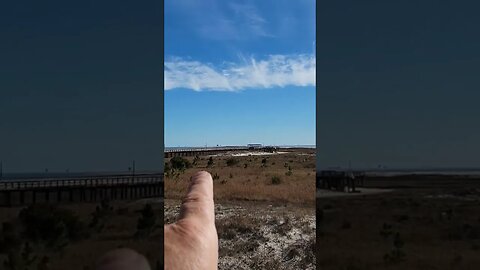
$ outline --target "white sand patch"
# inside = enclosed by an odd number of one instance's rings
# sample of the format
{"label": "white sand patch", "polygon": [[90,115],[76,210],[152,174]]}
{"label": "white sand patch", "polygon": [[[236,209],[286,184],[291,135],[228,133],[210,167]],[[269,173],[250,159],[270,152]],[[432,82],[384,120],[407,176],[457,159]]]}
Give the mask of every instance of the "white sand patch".
{"label": "white sand patch", "polygon": [[266,156],[270,155],[285,154],[290,152],[275,152],[273,153],[269,152],[265,152],[254,151],[250,152],[233,152],[224,153],[213,155],[208,155],[213,157],[220,156],[231,156],[235,157],[254,156]]}
{"label": "white sand patch", "polygon": [[[215,214],[217,222],[240,216],[245,217],[258,226],[256,230],[236,231],[234,238],[227,237],[219,238],[220,253],[227,252],[219,258],[219,270],[234,269],[278,269],[282,270],[293,269],[315,269],[315,257],[312,248],[312,241],[315,241],[315,216],[314,211],[306,213],[295,208],[281,206],[253,205],[236,205],[215,203]],[[179,202],[166,200],[165,209],[165,215],[170,223],[177,218],[179,210]],[[310,262],[303,262],[306,257],[312,258]],[[236,225],[232,224],[230,228],[235,230]],[[279,264],[270,264],[275,261]]]}
{"label": "white sand patch", "polygon": [[316,156],[316,154],[314,153],[296,153],[296,155],[301,156]]}
{"label": "white sand patch", "polygon": [[[294,265],[304,258],[300,256],[293,256],[289,254],[289,249],[295,249],[299,252],[302,252],[308,242],[315,238],[315,233],[307,234],[303,232],[302,228],[293,226],[284,234],[280,234],[275,231],[275,227],[271,226],[262,226],[261,231],[263,232],[263,236],[267,240],[258,247],[256,251],[259,254],[266,257],[276,257],[286,265]],[[315,232],[315,216],[308,216],[301,218],[300,223],[298,218],[293,215],[287,215],[290,221],[287,222],[292,222],[292,218],[297,221],[297,226],[303,222],[306,222],[311,231]],[[304,269],[314,269],[314,264],[310,264]],[[281,226],[287,221],[284,219],[276,226]]]}

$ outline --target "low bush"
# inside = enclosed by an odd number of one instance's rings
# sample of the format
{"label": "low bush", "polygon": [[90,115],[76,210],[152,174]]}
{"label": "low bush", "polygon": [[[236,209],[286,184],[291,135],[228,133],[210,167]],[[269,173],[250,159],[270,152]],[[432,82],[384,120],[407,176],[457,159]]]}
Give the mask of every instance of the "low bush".
{"label": "low bush", "polygon": [[170,159],[170,164],[172,169],[177,170],[184,171],[184,170],[192,167],[190,161],[181,157],[174,157]]}
{"label": "low bush", "polygon": [[237,164],[238,164],[239,161],[235,158],[231,157],[233,158],[228,158],[226,161],[226,165],[229,166],[233,166]]}
{"label": "low bush", "polygon": [[276,176],[272,176],[271,179],[271,184],[276,185],[282,184],[280,183],[282,182],[280,177]]}
{"label": "low bush", "polygon": [[139,237],[145,237],[151,234],[153,231],[155,227],[156,221],[156,216],[152,207],[150,204],[146,204],[142,210],[140,211],[141,215],[137,223],[137,231],[136,236]]}
{"label": "low bush", "polygon": [[209,157],[207,164],[207,167],[210,167],[214,165],[214,162],[212,157]]}
{"label": "low bush", "polygon": [[87,228],[72,211],[48,205],[32,205],[20,211],[19,216],[24,232],[27,241],[31,241],[38,244],[40,242],[51,248],[62,248],[72,241],[77,241],[88,237],[88,232]]}

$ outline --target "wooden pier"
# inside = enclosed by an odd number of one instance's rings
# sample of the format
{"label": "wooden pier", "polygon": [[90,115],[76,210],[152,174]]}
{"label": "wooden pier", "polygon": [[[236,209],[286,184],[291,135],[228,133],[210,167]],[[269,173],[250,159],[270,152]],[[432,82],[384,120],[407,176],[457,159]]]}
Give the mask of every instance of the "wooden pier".
{"label": "wooden pier", "polygon": [[0,206],[16,206],[40,203],[56,203],[79,202],[96,202],[104,200],[132,200],[144,198],[163,197],[163,174],[125,175],[95,176],[84,177],[66,178],[36,179],[13,179],[0,181]]}
{"label": "wooden pier", "polygon": [[337,191],[344,192],[356,192],[356,187],[364,186],[365,174],[362,172],[352,172],[329,170],[324,170],[317,173],[316,181],[317,189],[324,189]]}

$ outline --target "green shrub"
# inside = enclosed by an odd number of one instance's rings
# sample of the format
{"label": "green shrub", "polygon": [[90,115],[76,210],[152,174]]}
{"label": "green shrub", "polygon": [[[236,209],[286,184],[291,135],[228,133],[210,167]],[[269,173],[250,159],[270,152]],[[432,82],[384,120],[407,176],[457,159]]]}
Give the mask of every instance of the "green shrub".
{"label": "green shrub", "polygon": [[192,165],[191,164],[188,160],[178,156],[170,159],[170,164],[172,169],[182,171],[186,169],[191,168]]}
{"label": "green shrub", "polygon": [[170,163],[165,162],[164,167],[164,172],[167,173],[171,170]]}
{"label": "green shrub", "polygon": [[392,227],[393,226],[387,223],[383,223],[383,225],[380,231],[380,235],[385,239],[386,239],[391,235],[393,234]]}
{"label": "green shrub", "polygon": [[228,158],[226,161],[226,165],[229,166],[233,166],[237,164],[238,164],[238,160],[237,159],[232,157],[233,158]]}
{"label": "green shrub", "polygon": [[207,167],[210,167],[214,165],[213,157],[209,157],[207,164]]}
{"label": "green shrub", "polygon": [[22,243],[20,237],[20,233],[17,226],[9,222],[4,222],[2,225],[2,230],[0,234],[0,253],[4,253],[10,250],[16,250],[20,248]]}
{"label": "green shrub", "polygon": [[51,248],[60,249],[66,246],[69,242],[79,240],[88,237],[88,232],[86,227],[72,211],[48,205],[33,205],[21,210],[19,214],[19,220],[21,221],[25,236],[27,240],[36,243],[40,242]]}
{"label": "green shrub", "polygon": [[150,204],[146,204],[144,208],[140,211],[141,215],[137,223],[137,231],[136,236],[139,237],[144,237],[150,235],[153,231],[155,227],[156,221],[156,216],[152,207]]}
{"label": "green shrub", "polygon": [[267,162],[267,159],[265,158],[263,158],[261,162],[263,166],[265,166]]}
{"label": "green shrub", "polygon": [[112,215],[113,213],[113,207],[109,205],[108,201],[104,200],[103,200],[100,205],[96,207],[95,211],[90,215],[92,215],[92,219],[89,225],[89,227],[94,229],[98,232],[101,232],[104,228],[105,227],[108,220],[108,217]]}
{"label": "green shrub", "polygon": [[271,179],[271,184],[276,185],[282,184],[280,183],[282,182],[280,177],[276,176],[272,176]]}
{"label": "green shrub", "polygon": [[193,160],[192,164],[193,166],[197,165],[197,163],[200,159],[198,155],[196,155]]}

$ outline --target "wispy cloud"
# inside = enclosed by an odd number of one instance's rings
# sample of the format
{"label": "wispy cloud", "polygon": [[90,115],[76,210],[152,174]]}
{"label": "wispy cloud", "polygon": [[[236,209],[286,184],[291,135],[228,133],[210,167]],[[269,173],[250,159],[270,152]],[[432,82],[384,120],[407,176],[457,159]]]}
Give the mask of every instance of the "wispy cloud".
{"label": "wispy cloud", "polygon": [[256,7],[252,4],[247,4],[231,3],[229,6],[233,12],[234,16],[240,25],[245,25],[249,31],[251,33],[255,35],[269,37],[273,36],[267,32],[266,27],[267,23],[266,19],[262,16]]}
{"label": "wispy cloud", "polygon": [[267,30],[268,22],[254,4],[249,2],[235,2],[220,0],[205,0],[201,1],[195,0],[175,0],[167,3],[169,9],[174,11],[177,16],[179,15],[187,17],[189,22],[189,27],[194,30],[197,34],[204,38],[214,40],[246,40],[258,37],[272,37],[268,28]]}
{"label": "wispy cloud", "polygon": [[228,63],[217,66],[209,63],[205,63],[177,58],[173,58],[165,63],[165,90],[170,90],[178,88],[190,89],[196,91],[238,91],[255,88],[260,89],[290,86],[315,86],[315,64],[316,60],[314,55],[272,55],[262,60],[258,60],[253,58],[245,59],[240,63]]}

